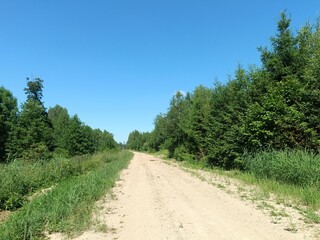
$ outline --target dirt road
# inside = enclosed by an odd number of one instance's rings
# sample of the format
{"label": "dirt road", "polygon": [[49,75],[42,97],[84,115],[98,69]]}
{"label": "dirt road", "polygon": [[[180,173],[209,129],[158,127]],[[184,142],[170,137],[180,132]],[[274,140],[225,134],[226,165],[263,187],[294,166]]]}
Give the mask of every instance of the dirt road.
{"label": "dirt road", "polygon": [[99,213],[100,225],[100,232],[92,230],[81,235],[78,239],[118,239],[123,240],[137,239],[141,240],[170,239],[218,239],[242,240],[277,239],[304,239],[302,235],[284,230],[281,226],[271,223],[270,218],[250,204],[240,200],[213,186],[196,178],[176,167],[168,165],[161,160],[146,154],[136,153],[128,168],[122,172],[120,180],[114,190],[115,199],[101,203],[102,208]]}

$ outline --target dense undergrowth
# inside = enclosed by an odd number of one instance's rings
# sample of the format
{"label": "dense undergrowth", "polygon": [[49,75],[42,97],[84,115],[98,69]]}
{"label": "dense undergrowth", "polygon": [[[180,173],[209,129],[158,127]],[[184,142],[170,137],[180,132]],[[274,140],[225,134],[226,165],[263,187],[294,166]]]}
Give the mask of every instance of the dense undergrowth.
{"label": "dense undergrowth", "polygon": [[[42,170],[38,163],[30,165],[26,165],[19,163],[7,166],[12,172],[20,166],[23,173],[19,171],[14,171],[18,176],[13,180],[7,180],[7,183],[12,184],[11,188],[22,195],[33,189],[46,186],[55,185],[52,189],[45,194],[39,195],[29,202],[24,202],[23,206],[10,216],[8,220],[0,225],[0,239],[41,239],[45,237],[44,232],[60,232],[69,233],[83,229],[89,225],[94,202],[103,196],[114,184],[117,178],[119,171],[127,166],[132,157],[132,153],[125,151],[115,152],[107,152],[85,157],[77,158],[70,160],[52,161],[52,163],[44,163]],[[25,190],[21,189],[20,184],[25,185],[30,185]],[[61,177],[49,177],[56,174]],[[26,173],[30,175],[19,175]],[[54,164],[59,166],[53,166]]]}
{"label": "dense undergrowth", "polygon": [[252,173],[256,176],[260,178],[266,178],[278,181],[283,183],[295,185],[303,187],[312,187],[320,189],[320,156],[306,151],[299,150],[291,151],[278,151],[260,152],[252,156],[247,158],[245,163],[246,171]]}
{"label": "dense undergrowth", "polygon": [[[247,156],[245,163],[246,169],[243,174],[246,181],[252,181],[253,183],[257,183],[268,192],[275,192],[286,198],[290,197],[296,199],[300,205],[301,204],[316,211],[320,209],[320,156],[306,151],[298,150],[285,150],[281,151],[277,151],[259,152],[252,156]],[[320,216],[314,216],[315,222],[320,223]]]}
{"label": "dense undergrowth", "polygon": [[88,155],[86,156],[77,156],[69,159],[65,158],[61,159],[55,159],[48,161],[38,161],[34,162],[22,161],[18,161],[7,164],[1,164],[0,171],[0,177],[1,181],[0,190],[0,210],[14,210],[22,206],[27,199],[29,195],[42,188],[48,188],[55,184],[72,176],[77,176],[93,169],[99,166],[100,162],[99,156],[105,156],[102,154],[97,154],[94,159]]}

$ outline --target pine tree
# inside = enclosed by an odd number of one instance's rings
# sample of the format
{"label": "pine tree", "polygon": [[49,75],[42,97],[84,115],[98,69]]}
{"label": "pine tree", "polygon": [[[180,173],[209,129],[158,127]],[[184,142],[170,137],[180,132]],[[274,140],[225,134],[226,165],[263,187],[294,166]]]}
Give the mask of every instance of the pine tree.
{"label": "pine tree", "polygon": [[53,133],[54,143],[56,147],[56,152],[60,155],[67,155],[68,143],[68,134],[70,122],[70,117],[66,108],[64,108],[58,105],[54,107],[49,109],[48,112],[48,116],[53,126]]}
{"label": "pine tree", "polygon": [[42,80],[37,78],[33,81],[29,81],[25,90],[27,97],[27,101],[22,105],[20,115],[19,113],[17,123],[12,131],[12,135],[8,150],[11,156],[15,158],[23,158],[27,160],[35,160],[48,158],[50,153],[54,148],[54,144],[52,134],[52,125],[42,101]]}
{"label": "pine tree", "polygon": [[6,161],[9,156],[7,154],[7,148],[11,133],[15,123],[16,123],[17,111],[18,111],[16,98],[14,98],[11,92],[7,90],[3,87],[0,87],[0,162]]}

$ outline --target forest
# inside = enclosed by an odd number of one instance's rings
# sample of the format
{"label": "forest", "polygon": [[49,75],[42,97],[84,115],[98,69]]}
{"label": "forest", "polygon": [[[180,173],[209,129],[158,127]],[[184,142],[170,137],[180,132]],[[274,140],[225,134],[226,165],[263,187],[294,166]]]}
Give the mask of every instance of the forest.
{"label": "forest", "polygon": [[64,157],[70,157],[78,155],[90,154],[108,149],[113,149],[118,146],[111,133],[97,129],[93,129],[89,126],[83,123],[77,115],[70,116],[67,109],[57,105],[52,108],[46,109],[42,100],[43,96],[43,80],[39,78],[28,80],[26,88],[24,90],[28,99],[19,108],[17,104],[17,99],[13,96],[11,92],[3,87],[0,88],[0,162],[7,163],[17,159],[22,159],[28,161],[46,160],[55,156]]}
{"label": "forest", "polygon": [[[319,22],[306,24],[296,31],[291,30],[291,19],[286,12],[282,12],[278,21],[275,35],[270,38],[270,46],[258,48],[261,60],[261,66],[238,67],[226,83],[215,83],[213,88],[198,85],[192,93],[177,92],[170,101],[170,105],[166,113],[160,114],[154,119],[154,130],[150,132],[140,132],[136,130],[130,133],[127,143],[129,148],[144,151],[153,151],[166,150],[170,158],[200,163],[225,169],[259,169],[257,165],[264,166],[269,163],[270,167],[264,174],[272,174],[270,168],[276,165],[285,168],[279,175],[286,175],[282,172],[292,169],[302,169],[302,164],[307,154],[308,164],[312,166],[313,175],[320,172],[319,160],[320,142],[320,35]],[[256,155],[269,153],[269,158],[261,157],[257,160]],[[294,158],[292,155],[296,156],[297,163],[284,163]],[[286,155],[283,165],[279,163],[281,156]],[[319,177],[315,177],[315,182],[319,183]],[[290,169],[285,167],[291,165]]]}

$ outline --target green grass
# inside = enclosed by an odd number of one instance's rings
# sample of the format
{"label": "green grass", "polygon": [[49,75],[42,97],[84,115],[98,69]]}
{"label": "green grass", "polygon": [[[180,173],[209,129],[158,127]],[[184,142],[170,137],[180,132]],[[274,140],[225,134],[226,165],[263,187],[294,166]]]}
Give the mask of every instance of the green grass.
{"label": "green grass", "polygon": [[[120,152],[105,153],[92,156],[86,164],[81,167],[91,169],[80,175],[71,177],[59,183],[49,192],[36,198],[11,215],[9,219],[4,223],[0,225],[0,239],[41,239],[45,238],[44,231],[53,232],[61,232],[69,234],[80,231],[86,228],[90,225],[93,206],[95,202],[103,196],[114,184],[118,176],[119,171],[127,166],[132,157],[132,153],[125,151]],[[91,165],[96,165],[95,169]]]}
{"label": "green grass", "polygon": [[283,183],[295,185],[303,187],[315,187],[320,189],[320,156],[310,153],[310,152],[298,150],[294,151],[290,151],[278,151],[260,152],[252,156],[248,156],[245,161],[245,167],[248,172],[252,173],[256,176],[260,178],[272,179]]}
{"label": "green grass", "polygon": [[60,181],[64,180],[71,176],[75,176],[84,172],[84,163],[86,160],[85,156],[81,160],[79,158],[67,159],[56,159],[46,162],[37,162],[31,163],[20,161],[8,164],[4,164],[0,165],[0,177],[1,181],[0,188],[0,209],[4,210],[14,210],[22,206],[27,199],[28,195],[33,193],[39,189],[49,187]]}
{"label": "green grass", "polygon": [[152,154],[156,156],[157,157],[161,157],[165,159],[168,159],[169,151],[165,149],[163,149],[157,152],[149,152],[147,153]]}
{"label": "green grass", "polygon": [[[0,177],[1,181],[0,188],[0,210],[15,210],[21,207],[28,199],[30,195],[41,189],[50,187],[73,176],[77,176],[97,168],[106,157],[105,154],[96,154],[94,158],[90,156],[79,156],[68,159],[55,159],[48,161],[29,162],[19,161],[8,164],[0,164]],[[112,159],[108,159],[108,161],[112,161]]]}

